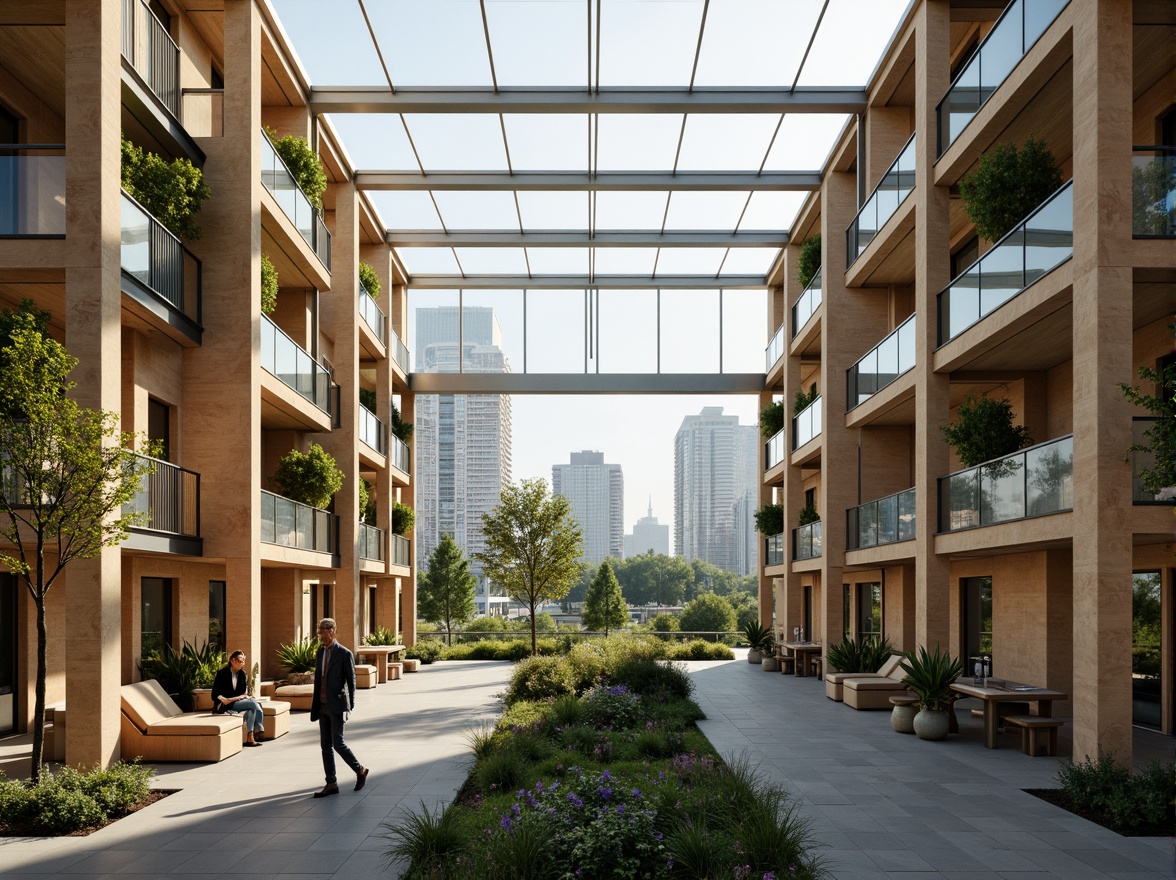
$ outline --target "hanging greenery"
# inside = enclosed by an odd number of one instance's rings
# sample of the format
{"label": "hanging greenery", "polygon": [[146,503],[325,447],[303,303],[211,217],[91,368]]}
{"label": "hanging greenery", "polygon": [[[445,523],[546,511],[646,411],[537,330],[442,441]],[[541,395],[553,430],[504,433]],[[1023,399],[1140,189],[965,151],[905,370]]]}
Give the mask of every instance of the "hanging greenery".
{"label": "hanging greenery", "polygon": [[397,405],[391,404],[391,414],[390,425],[393,435],[403,442],[408,443],[412,436],[414,428],[413,423],[403,420]]}
{"label": "hanging greenery", "polygon": [[818,234],[808,239],[802,246],[798,260],[798,280],[802,288],[807,287],[813,278],[821,268],[822,255],[821,236]]}
{"label": "hanging greenery", "polygon": [[1063,176],[1056,160],[1044,142],[1029,138],[1020,150],[1013,144],[1001,144],[980,157],[976,169],[960,181],[959,188],[966,212],[983,238],[995,242],[1020,223],[1061,185]]}
{"label": "hanging greenery", "polygon": [[784,428],[784,407],[782,402],[777,401],[769,404],[760,412],[759,423],[761,434],[766,438],[770,438]]}
{"label": "hanging greenery", "polygon": [[266,127],[265,132],[276,151],[294,177],[299,187],[317,210],[322,211],[322,198],[327,186],[327,178],[321,159],[304,138],[293,135],[281,137],[272,129]]}
{"label": "hanging greenery", "polygon": [[279,289],[279,280],[277,270],[268,256],[264,252],[261,256],[261,309],[264,314],[269,315],[275,312]]}
{"label": "hanging greenery", "polygon": [[204,181],[203,172],[184,157],[168,163],[156,154],[145,151],[123,138],[121,142],[121,187],[135,199],[158,221],[176,236],[194,241],[201,237],[201,228],[194,220],[203,203],[212,193]]}
{"label": "hanging greenery", "polygon": [[[1161,390],[1155,394],[1141,393],[1140,387],[1121,384],[1121,389],[1128,401],[1149,411],[1158,418],[1143,433],[1142,439],[1147,442],[1131,446],[1128,451],[1154,455],[1153,466],[1140,468],[1138,476],[1145,491],[1157,496],[1163,490],[1176,485],[1176,363],[1166,365],[1162,372],[1149,367],[1139,367],[1138,374],[1141,380],[1155,384]],[[1176,323],[1169,326],[1176,336]]]}
{"label": "hanging greenery", "polygon": [[979,398],[969,395],[959,407],[955,420],[946,426],[941,426],[941,431],[965,468],[975,467],[986,462],[1005,457],[1033,443],[1025,426],[1013,424],[1013,412],[1011,402],[1006,398],[996,400],[983,395]]}
{"label": "hanging greenery", "polygon": [[369,295],[374,299],[378,299],[381,289],[380,280],[373,267],[365,261],[360,261],[358,265],[358,273],[360,282]]}

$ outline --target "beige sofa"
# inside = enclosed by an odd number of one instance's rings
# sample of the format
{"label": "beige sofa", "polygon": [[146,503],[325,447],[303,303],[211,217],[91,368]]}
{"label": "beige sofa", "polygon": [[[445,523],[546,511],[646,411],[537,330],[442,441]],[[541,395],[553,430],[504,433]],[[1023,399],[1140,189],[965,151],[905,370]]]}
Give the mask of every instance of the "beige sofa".
{"label": "beige sofa", "polygon": [[908,690],[904,682],[906,673],[899,665],[887,675],[870,677],[850,677],[841,682],[844,703],[858,710],[891,710],[890,697],[908,695]]}
{"label": "beige sofa", "polygon": [[[259,703],[263,711],[264,736],[268,739],[275,739],[288,733],[290,728],[289,714],[291,707],[289,703],[266,698]],[[204,711],[211,712],[212,708],[211,689],[194,689],[193,694],[196,711]],[[242,735],[244,740],[244,720],[241,715],[237,715],[242,721]]]}
{"label": "beige sofa", "polygon": [[121,720],[122,758],[138,757],[148,762],[217,762],[242,750],[241,718],[234,716],[221,716],[199,713],[183,713],[155,679],[121,686],[122,715]]}
{"label": "beige sofa", "polygon": [[871,673],[858,672],[854,673],[844,672],[828,672],[825,677],[825,692],[827,697],[836,701],[843,701],[843,682],[851,678],[882,678],[887,677],[897,669],[902,659],[902,655],[893,654],[884,663],[877,672]]}

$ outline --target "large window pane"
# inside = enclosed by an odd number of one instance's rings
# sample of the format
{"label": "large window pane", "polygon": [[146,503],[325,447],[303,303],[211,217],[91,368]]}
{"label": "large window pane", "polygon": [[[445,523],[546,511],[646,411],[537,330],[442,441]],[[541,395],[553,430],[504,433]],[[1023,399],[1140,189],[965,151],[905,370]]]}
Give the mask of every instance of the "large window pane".
{"label": "large window pane", "polygon": [[1135,723],[1158,729],[1161,725],[1162,602],[1161,593],[1161,571],[1137,573],[1133,575],[1132,604],[1133,616],[1132,635],[1132,685],[1133,719]]}

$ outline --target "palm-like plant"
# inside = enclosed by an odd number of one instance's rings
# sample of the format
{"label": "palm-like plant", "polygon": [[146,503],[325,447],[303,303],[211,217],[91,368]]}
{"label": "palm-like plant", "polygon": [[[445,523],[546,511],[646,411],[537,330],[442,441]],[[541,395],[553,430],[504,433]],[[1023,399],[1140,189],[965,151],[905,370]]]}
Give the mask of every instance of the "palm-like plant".
{"label": "palm-like plant", "polygon": [[933,654],[928,652],[925,647],[920,646],[917,652],[908,652],[900,664],[906,675],[904,682],[919,699],[921,708],[925,710],[938,711],[949,709],[955,698],[950,686],[963,674],[963,666],[960,660],[946,652],[941,652],[938,644]]}
{"label": "palm-like plant", "polygon": [[750,649],[765,652],[768,644],[772,643],[772,634],[771,630],[763,626],[757,621],[748,621],[742,632],[749,643]]}
{"label": "palm-like plant", "polygon": [[287,644],[278,645],[277,658],[281,666],[292,673],[310,673],[314,671],[317,657],[319,642],[316,638],[310,636]]}

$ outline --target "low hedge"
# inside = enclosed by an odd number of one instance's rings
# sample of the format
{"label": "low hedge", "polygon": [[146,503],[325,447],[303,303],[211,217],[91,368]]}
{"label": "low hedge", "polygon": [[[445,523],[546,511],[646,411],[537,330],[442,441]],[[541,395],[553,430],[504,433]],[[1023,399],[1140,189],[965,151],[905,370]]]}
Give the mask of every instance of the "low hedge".
{"label": "low hedge", "polygon": [[28,781],[9,780],[0,773],[0,832],[25,836],[62,835],[89,828],[99,827],[132,811],[151,796],[150,783],[156,770],[136,763],[118,762],[106,770],[96,769],[84,773],[66,766],[55,775],[45,768],[37,785],[30,785]]}

